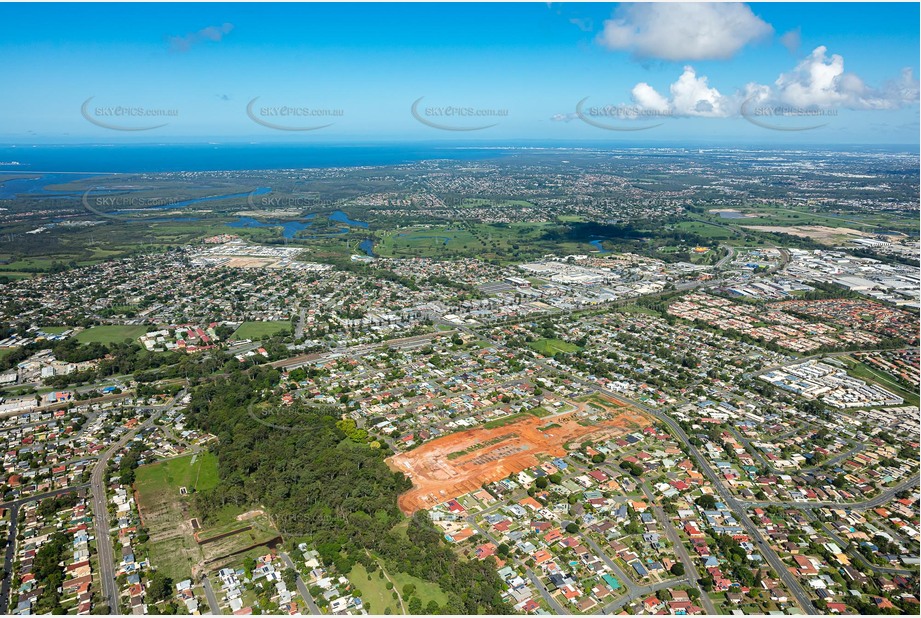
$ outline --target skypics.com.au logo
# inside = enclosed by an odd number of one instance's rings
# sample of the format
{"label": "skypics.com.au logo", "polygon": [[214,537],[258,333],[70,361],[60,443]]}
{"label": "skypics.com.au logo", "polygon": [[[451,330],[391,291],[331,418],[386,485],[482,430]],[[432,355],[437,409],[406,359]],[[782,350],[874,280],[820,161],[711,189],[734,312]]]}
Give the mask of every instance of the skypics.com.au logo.
{"label": "skypics.com.au logo", "polygon": [[246,105],[246,114],[253,122],[267,128],[280,131],[299,132],[314,131],[332,126],[336,122],[328,122],[321,124],[315,124],[315,118],[340,118],[344,116],[344,110],[340,109],[314,108],[301,105],[265,105],[257,106],[256,102],[262,97],[255,97]]}
{"label": "skypics.com.au logo", "polygon": [[129,211],[149,211],[153,209],[167,209],[171,206],[181,203],[179,198],[127,196],[123,195],[92,195],[93,189],[88,189],[82,196],[81,203],[88,212],[103,218],[119,221],[131,221],[130,215],[124,214]]}
{"label": "skypics.com.au logo", "polygon": [[180,112],[176,109],[148,108],[143,106],[125,105],[92,105],[95,95],[84,101],[81,107],[81,115],[90,123],[109,130],[129,132],[149,131],[167,126],[169,122],[162,122],[155,124],[151,124],[151,119],[177,118]]}
{"label": "skypics.com.au logo", "polygon": [[439,106],[421,106],[424,96],[415,100],[411,106],[411,115],[419,122],[429,127],[444,131],[462,132],[483,130],[497,126],[500,122],[484,123],[482,119],[507,118],[509,114],[508,109],[486,108],[481,108],[470,106],[457,106],[453,105]]}
{"label": "skypics.com.au logo", "polygon": [[661,126],[664,122],[657,122],[650,124],[650,120],[656,120],[673,117],[673,113],[670,109],[662,110],[649,109],[637,106],[614,105],[594,106],[587,106],[586,104],[590,97],[585,97],[577,103],[575,110],[576,116],[585,123],[597,128],[613,131],[633,132],[652,129]]}
{"label": "skypics.com.au logo", "polygon": [[819,119],[834,118],[838,116],[838,110],[833,108],[826,108],[773,104],[764,101],[758,102],[758,95],[747,98],[740,106],[740,115],[750,123],[769,130],[790,132],[814,130],[828,125],[830,121],[820,122],[815,121]]}

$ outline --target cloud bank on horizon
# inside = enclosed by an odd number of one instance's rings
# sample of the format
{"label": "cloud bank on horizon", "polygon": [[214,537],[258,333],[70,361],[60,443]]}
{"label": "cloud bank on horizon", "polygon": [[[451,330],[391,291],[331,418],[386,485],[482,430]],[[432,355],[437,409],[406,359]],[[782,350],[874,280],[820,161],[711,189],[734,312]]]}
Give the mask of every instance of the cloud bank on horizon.
{"label": "cloud bank on horizon", "polygon": [[[667,113],[673,116],[694,117],[727,117],[739,114],[745,104],[790,106],[805,109],[891,110],[919,102],[919,83],[911,68],[904,68],[899,75],[877,88],[870,87],[860,76],[845,71],[843,57],[820,45],[788,72],[782,73],[770,86],[751,82],[732,93],[724,94],[688,63],[665,95],[646,82],[638,82],[630,92],[633,103],[640,109]],[[746,46],[762,42],[774,34],[774,28],[752,12],[751,8],[741,3],[627,4],[619,5],[597,38],[598,43],[610,50],[631,52],[635,58],[672,61],[725,60],[734,56]],[[778,41],[793,54],[801,44],[801,30],[797,28],[782,35]],[[568,120],[570,116],[557,114],[553,120]]]}

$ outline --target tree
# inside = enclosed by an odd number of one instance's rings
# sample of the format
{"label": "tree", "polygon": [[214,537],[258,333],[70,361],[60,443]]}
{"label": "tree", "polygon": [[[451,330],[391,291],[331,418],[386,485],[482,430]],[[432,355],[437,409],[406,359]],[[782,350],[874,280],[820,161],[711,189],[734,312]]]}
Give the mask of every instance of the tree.
{"label": "tree", "polygon": [[542,489],[546,488],[549,484],[549,480],[545,477],[541,477],[536,480],[536,484],[537,488]]}
{"label": "tree", "polygon": [[171,578],[159,571],[155,571],[150,578],[147,585],[147,600],[155,603],[171,597],[173,583]]}
{"label": "tree", "polygon": [[290,590],[294,590],[296,587],[297,574],[295,569],[285,569],[282,574],[282,578],[286,586]]}
{"label": "tree", "polygon": [[699,497],[695,500],[695,504],[701,508],[708,510],[712,510],[716,508],[716,500],[714,496],[709,494],[704,495]]}
{"label": "tree", "polygon": [[574,522],[571,522],[566,525],[565,529],[567,533],[573,534],[578,533],[579,529],[578,525]]}
{"label": "tree", "polygon": [[679,577],[685,575],[685,568],[683,564],[679,562],[677,562],[671,566],[670,571],[671,574]]}

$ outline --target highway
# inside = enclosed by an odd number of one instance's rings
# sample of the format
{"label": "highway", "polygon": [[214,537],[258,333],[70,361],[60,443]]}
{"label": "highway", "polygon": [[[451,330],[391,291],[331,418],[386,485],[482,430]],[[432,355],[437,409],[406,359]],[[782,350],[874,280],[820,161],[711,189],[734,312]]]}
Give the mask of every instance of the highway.
{"label": "highway", "polygon": [[296,583],[298,591],[310,610],[310,614],[315,615],[319,615],[322,613],[314,601],[310,593],[294,563],[286,552],[280,552],[279,554],[286,567],[295,571],[296,575]]}
{"label": "highway", "polygon": [[805,591],[776,553],[763,537],[748,515],[745,506],[738,501],[722,483],[707,461],[694,445],[690,443],[690,439],[680,426],[666,414],[644,407],[646,411],[666,423],[687,447],[697,462],[700,469],[704,472],[718,492],[721,498],[729,507],[748,531],[752,539],[756,541],[759,550],[796,600],[802,610],[811,615],[818,615],[818,611]]}
{"label": "highway", "polygon": [[352,347],[302,355],[268,363],[269,366],[280,369],[290,370],[318,360],[341,357],[345,354],[354,355],[374,350],[386,346],[393,348],[414,347],[425,344],[436,338],[453,335],[454,331],[440,331],[432,333],[403,338],[391,339],[374,343],[362,344]]}
{"label": "highway", "polygon": [[110,613],[117,614],[120,610],[119,603],[120,595],[115,579],[115,566],[113,544],[110,537],[110,525],[108,515],[105,482],[105,472],[112,456],[132,440],[137,433],[152,426],[165,410],[172,409],[185,394],[185,388],[176,395],[168,406],[155,408],[148,419],[127,433],[101,455],[93,470],[90,483],[94,516],[95,534],[103,597],[108,605]]}

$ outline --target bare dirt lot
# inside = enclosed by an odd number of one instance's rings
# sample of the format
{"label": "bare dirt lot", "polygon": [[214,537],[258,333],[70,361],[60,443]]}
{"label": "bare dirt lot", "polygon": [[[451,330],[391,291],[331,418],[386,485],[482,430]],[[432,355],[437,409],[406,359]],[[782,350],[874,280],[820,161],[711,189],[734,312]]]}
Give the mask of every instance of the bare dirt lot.
{"label": "bare dirt lot", "polygon": [[401,510],[407,514],[434,506],[538,464],[538,455],[565,456],[565,444],[605,439],[633,432],[648,425],[650,420],[639,411],[614,400],[593,396],[590,400],[575,404],[576,410],[560,415],[542,418],[531,417],[494,429],[477,428],[448,435],[388,459],[388,465],[404,473],[414,482],[414,488],[399,497],[398,503]]}
{"label": "bare dirt lot", "polygon": [[278,261],[270,258],[250,257],[230,257],[223,265],[230,268],[267,268],[272,266]]}
{"label": "bare dirt lot", "polygon": [[835,228],[817,225],[807,226],[775,226],[743,225],[744,228],[759,231],[785,233],[795,236],[811,238],[818,242],[829,244],[834,244],[849,236],[865,236],[866,233],[854,229],[842,227]]}

